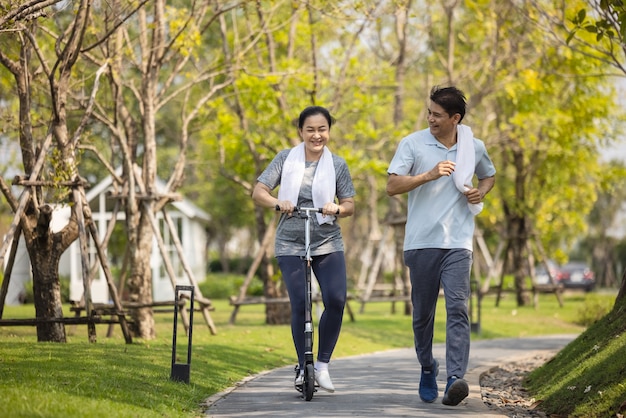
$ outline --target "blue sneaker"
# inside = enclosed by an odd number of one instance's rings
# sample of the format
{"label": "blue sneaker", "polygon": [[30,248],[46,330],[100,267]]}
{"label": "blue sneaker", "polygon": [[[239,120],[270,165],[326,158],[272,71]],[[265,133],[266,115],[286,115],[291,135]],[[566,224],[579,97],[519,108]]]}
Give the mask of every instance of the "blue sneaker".
{"label": "blue sneaker", "polygon": [[464,379],[453,376],[448,379],[442,403],[445,405],[454,406],[458,405],[461,401],[467,397],[469,393],[469,387],[467,382]]}
{"label": "blue sneaker", "polygon": [[434,362],[431,367],[427,369],[422,367],[421,377],[419,385],[419,395],[422,401],[428,403],[432,403],[437,399],[438,395],[438,388],[436,378],[439,372],[439,362],[434,358]]}

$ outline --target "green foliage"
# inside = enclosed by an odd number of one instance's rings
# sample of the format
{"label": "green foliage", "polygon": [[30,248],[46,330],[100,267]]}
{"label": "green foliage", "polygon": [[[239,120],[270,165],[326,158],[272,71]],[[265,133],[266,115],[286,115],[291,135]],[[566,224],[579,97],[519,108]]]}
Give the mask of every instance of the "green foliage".
{"label": "green foliage", "polygon": [[515,64],[518,77],[508,82],[501,94],[497,94],[501,123],[499,129],[507,139],[501,142],[501,154],[495,156],[499,167],[503,168],[498,177],[498,192],[511,210],[519,216],[530,219],[543,241],[544,246],[552,251],[559,249],[566,251],[586,229],[585,217],[590,211],[597,196],[602,170],[598,157],[598,138],[611,135],[610,119],[621,113],[619,106],[606,104],[615,102],[616,96],[612,87],[606,80],[589,78],[586,74],[602,72],[606,65],[547,42],[538,47],[542,32],[527,34],[528,40],[537,39],[534,43],[525,45],[525,52],[519,54]]}
{"label": "green foliage", "polygon": [[[203,294],[210,299],[227,299],[233,296],[238,296],[242,285],[245,279],[245,275],[229,273],[212,273],[207,275],[206,280],[198,284]],[[258,277],[255,276],[252,280],[247,289],[247,296],[263,296],[263,284]]]}
{"label": "green foliage", "polygon": [[579,309],[578,314],[578,318],[576,319],[576,323],[582,326],[586,327],[590,326],[599,321],[609,313],[612,308],[612,305],[607,304],[606,299],[596,294],[592,294],[587,296],[583,304]]}
{"label": "green foliage", "polygon": [[574,26],[565,41],[569,44],[576,35],[578,31],[583,30],[595,35],[595,41],[600,42],[608,38],[609,41],[616,41],[623,44],[626,39],[626,4],[621,0],[603,0],[592,6],[594,12],[599,12],[596,18],[589,16],[586,9],[580,9],[570,21]]}

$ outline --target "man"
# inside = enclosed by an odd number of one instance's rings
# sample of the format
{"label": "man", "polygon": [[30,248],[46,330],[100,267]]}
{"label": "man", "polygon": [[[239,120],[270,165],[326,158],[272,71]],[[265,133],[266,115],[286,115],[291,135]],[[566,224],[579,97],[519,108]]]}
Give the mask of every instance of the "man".
{"label": "man", "polygon": [[[470,341],[470,327],[468,309],[474,225],[474,217],[482,208],[482,201],[495,183],[495,169],[488,155],[483,141],[474,138],[470,128],[460,124],[466,112],[466,100],[463,93],[455,87],[436,88],[431,89],[428,119],[429,128],[415,132],[402,139],[388,169],[387,193],[391,196],[408,192],[408,210],[404,248],[404,262],[409,267],[412,292],[414,341],[417,358],[422,368],[419,389],[420,398],[425,402],[434,402],[438,396],[437,377],[440,363],[433,357],[432,350],[435,312],[440,286],[444,291],[447,315],[446,330],[446,360],[447,382],[442,403],[446,405],[457,405],[468,396],[469,386],[463,378],[468,366]],[[474,175],[478,180],[476,186],[471,185]]]}

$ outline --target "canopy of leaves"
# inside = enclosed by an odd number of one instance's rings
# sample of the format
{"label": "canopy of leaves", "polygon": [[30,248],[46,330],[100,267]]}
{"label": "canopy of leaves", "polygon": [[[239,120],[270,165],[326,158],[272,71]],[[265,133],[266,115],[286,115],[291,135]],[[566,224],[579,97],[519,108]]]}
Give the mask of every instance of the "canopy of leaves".
{"label": "canopy of leaves", "polygon": [[[299,142],[293,122],[303,108],[314,103],[328,107],[336,118],[329,147],[348,161],[357,189],[357,223],[372,192],[380,193],[378,215],[382,220],[388,203],[383,197],[387,166],[400,139],[414,130],[424,128],[428,93],[432,85],[456,84],[470,99],[466,121],[486,144],[498,170],[496,190],[489,195],[485,211],[477,220],[496,237],[503,227],[502,201],[532,222],[548,247],[566,249],[586,227],[585,216],[591,209],[604,178],[598,162],[597,145],[617,134],[616,123],[622,118],[612,86],[602,75],[607,73],[606,63],[584,59],[593,51],[583,44],[576,53],[549,38],[535,22],[542,20],[535,8],[517,2],[481,0],[433,3],[370,1],[247,2],[222,4],[220,10],[205,8],[209,3],[183,1],[167,2],[165,40],[170,47],[160,63],[155,129],[159,176],[166,177],[182,156],[186,155],[184,191],[212,215],[218,228],[233,229],[255,224],[249,193],[257,177],[277,152]],[[120,138],[133,138],[133,151],[140,165],[145,149],[141,77],[150,49],[143,50],[139,43],[153,27],[141,25],[142,14],[153,10],[148,8],[135,15],[130,3],[116,11],[122,34],[104,43],[98,41],[115,20],[95,19],[89,30],[84,58],[75,68],[75,110],[84,106],[84,95],[93,88],[95,70],[107,59],[112,66],[109,82],[100,86],[94,121],[80,143],[100,150],[113,167],[121,165]],[[622,33],[599,23],[601,14],[581,13],[583,2],[570,2],[560,10],[561,2],[541,1],[543,17],[572,16],[570,29],[589,37],[602,32],[601,42],[623,39]],[[92,153],[85,151],[81,159],[83,174],[95,182],[107,174]],[[0,72],[0,97],[6,101],[6,109],[16,109],[10,94],[11,80],[6,72]],[[34,109],[45,104],[46,90],[34,80]],[[43,52],[52,53],[55,43],[42,32],[38,41]],[[4,52],[16,58],[10,35],[0,37]],[[402,118],[394,120],[397,94],[402,94]],[[401,12],[408,9],[405,34],[399,34]],[[105,17],[109,7],[102,2],[96,12]],[[204,98],[219,83],[225,83],[212,97]],[[405,52],[399,49],[401,35],[406,37]],[[616,7],[617,1],[603,1],[598,4]],[[40,19],[50,32],[53,22]],[[623,12],[617,13],[617,22],[623,23]],[[45,121],[35,121],[43,133]],[[374,188],[366,179],[376,180]]]}

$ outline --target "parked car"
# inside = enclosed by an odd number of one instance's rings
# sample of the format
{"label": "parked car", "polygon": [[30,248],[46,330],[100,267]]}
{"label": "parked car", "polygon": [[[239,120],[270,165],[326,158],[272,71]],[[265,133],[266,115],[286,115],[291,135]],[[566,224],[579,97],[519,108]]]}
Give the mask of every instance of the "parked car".
{"label": "parked car", "polygon": [[[543,262],[535,267],[535,283],[539,285],[545,285],[550,284],[550,278]],[[546,263],[548,266],[550,274],[554,280],[554,284],[558,284],[562,278],[562,273],[558,264],[552,260],[548,260]]]}
{"label": "parked car", "polygon": [[590,291],[594,289],[595,285],[595,274],[586,263],[579,261],[572,261],[560,267],[562,274],[560,281],[567,288],[576,288],[583,289],[586,291]]}
{"label": "parked car", "polygon": [[[572,261],[560,266],[550,259],[547,263],[551,274],[555,284],[562,284],[564,288],[584,289],[586,291],[590,291],[594,289],[595,285],[595,275],[586,263],[581,261]],[[535,272],[535,283],[541,285],[550,283],[550,279],[543,263],[536,267]]]}

